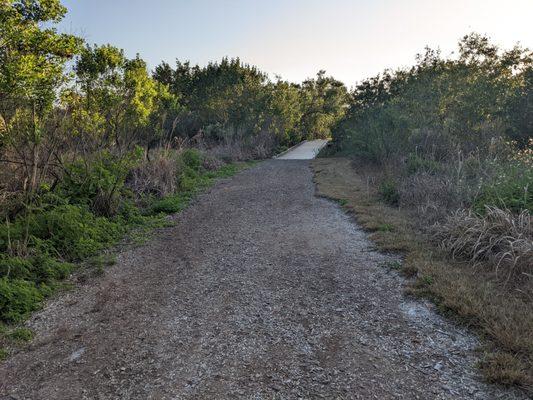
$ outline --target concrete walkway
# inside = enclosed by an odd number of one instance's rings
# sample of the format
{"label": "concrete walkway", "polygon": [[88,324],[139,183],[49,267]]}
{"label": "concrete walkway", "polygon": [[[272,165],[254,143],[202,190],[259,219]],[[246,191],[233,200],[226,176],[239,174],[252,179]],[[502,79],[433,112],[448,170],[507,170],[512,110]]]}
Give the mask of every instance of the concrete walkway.
{"label": "concrete walkway", "polygon": [[296,147],[288,152],[277,158],[283,160],[305,160],[314,159],[319,152],[328,142],[327,140],[313,140],[311,141],[307,141]]}

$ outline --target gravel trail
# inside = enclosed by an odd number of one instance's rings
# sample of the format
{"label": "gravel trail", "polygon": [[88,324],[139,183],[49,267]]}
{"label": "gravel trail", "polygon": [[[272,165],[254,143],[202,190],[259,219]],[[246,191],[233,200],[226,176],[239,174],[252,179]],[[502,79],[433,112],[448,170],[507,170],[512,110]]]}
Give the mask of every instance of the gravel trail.
{"label": "gravel trail", "polygon": [[0,366],[0,398],[13,399],[437,399],[520,399],[526,396],[482,383],[475,368],[477,339],[436,315],[429,304],[412,301],[402,295],[403,280],[394,272],[379,265],[395,259],[377,252],[358,226],[333,202],[316,197],[309,162],[270,160],[216,185],[175,218],[176,226],[160,230],[148,244],[119,253],[118,262],[102,276],[53,301],[28,323],[37,333],[33,343]]}

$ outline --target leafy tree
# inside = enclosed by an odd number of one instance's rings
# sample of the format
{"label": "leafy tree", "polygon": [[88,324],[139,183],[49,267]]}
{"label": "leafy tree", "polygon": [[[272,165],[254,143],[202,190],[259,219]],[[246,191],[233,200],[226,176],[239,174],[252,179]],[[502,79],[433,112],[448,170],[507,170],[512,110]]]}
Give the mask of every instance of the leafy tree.
{"label": "leafy tree", "polygon": [[265,112],[267,116],[265,117],[267,129],[273,133],[279,140],[282,145],[288,145],[298,142],[301,138],[300,129],[300,123],[303,113],[299,86],[280,79],[279,77],[275,83],[270,83],[268,89],[268,97]]}
{"label": "leafy tree", "polygon": [[31,193],[37,189],[40,179],[46,172],[51,149],[55,146],[53,138],[57,125],[53,107],[57,97],[58,89],[64,84],[68,77],[64,72],[66,62],[76,55],[81,45],[81,40],[71,35],[58,34],[54,27],[43,28],[46,24],[61,21],[66,11],[58,0],[27,0],[23,1],[3,0],[0,4],[0,143],[2,147],[9,146],[15,163],[22,167],[24,186]]}
{"label": "leafy tree", "polygon": [[[91,138],[96,147],[113,145],[120,152],[129,149],[136,144],[143,144],[147,146],[156,139],[162,139],[164,129],[168,127],[166,121],[169,111],[177,109],[177,99],[168,92],[166,87],[152,79],[147,70],[146,64],[139,56],[130,60],[125,58],[122,50],[109,45],[85,47],[75,67],[80,90],[78,91],[81,102],[78,109],[73,111],[73,117],[80,118],[74,125],[82,125],[89,129],[82,133]],[[80,124],[85,118],[89,123]]]}
{"label": "leafy tree", "polygon": [[324,138],[330,136],[332,127],[343,117],[346,109],[348,97],[345,85],[331,77],[325,77],[325,71],[320,71],[317,75],[316,79],[311,79],[304,81],[301,87],[301,99],[303,111],[300,123],[300,129],[304,137],[311,138],[317,137]]}

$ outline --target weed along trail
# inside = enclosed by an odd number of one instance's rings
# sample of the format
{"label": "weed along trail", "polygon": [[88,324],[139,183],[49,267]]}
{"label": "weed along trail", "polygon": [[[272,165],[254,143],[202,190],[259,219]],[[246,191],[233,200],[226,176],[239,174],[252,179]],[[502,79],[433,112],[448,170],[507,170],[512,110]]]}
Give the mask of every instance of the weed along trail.
{"label": "weed along trail", "polygon": [[44,310],[34,315],[28,324],[35,332],[35,340],[0,366],[0,394],[6,399],[318,399],[522,399],[524,394],[483,383],[476,368],[476,339],[437,315],[428,304],[407,299],[402,293],[402,278],[386,265],[397,261],[394,257],[378,253],[363,231],[332,201],[317,197],[308,160],[269,160],[220,182],[174,218],[174,226],[161,229],[149,243],[119,253],[118,262],[98,278],[51,301]]}

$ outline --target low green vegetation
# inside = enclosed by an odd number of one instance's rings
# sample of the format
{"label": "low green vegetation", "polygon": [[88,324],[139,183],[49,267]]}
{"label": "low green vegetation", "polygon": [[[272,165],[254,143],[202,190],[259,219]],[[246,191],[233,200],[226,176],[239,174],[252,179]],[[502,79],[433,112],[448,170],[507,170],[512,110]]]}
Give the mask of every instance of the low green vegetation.
{"label": "low green vegetation", "polygon": [[400,197],[397,187],[397,183],[390,179],[386,179],[381,182],[379,188],[379,192],[382,200],[386,203],[390,205],[397,205],[399,201]]}
{"label": "low green vegetation", "polygon": [[97,274],[104,274],[105,268],[116,264],[116,256],[111,253],[103,253],[105,254],[100,254],[89,258],[85,261],[85,265],[95,270]]}
{"label": "low green vegetation", "polygon": [[9,339],[19,342],[27,342],[33,339],[33,333],[30,329],[26,328],[17,328],[13,330],[7,335]]}
{"label": "low green vegetation", "polygon": [[[70,176],[53,189],[49,188],[35,196],[32,206],[17,214],[15,218],[0,225],[0,324],[19,324],[34,311],[39,309],[43,301],[54,293],[64,279],[68,278],[80,262],[102,273],[106,267],[115,264],[115,258],[112,253],[102,253],[126,235],[161,225],[162,215],[182,211],[197,192],[208,187],[218,178],[229,177],[245,167],[246,163],[219,165],[213,170],[208,156],[194,148],[182,151],[155,155],[151,162],[128,155],[127,160],[113,159],[106,153],[96,159],[90,168],[80,168],[78,161],[67,167]],[[164,196],[148,193],[135,194],[134,187],[142,188],[143,182],[139,179],[133,180],[134,171],[150,168],[152,163],[159,163],[158,157],[172,160],[173,184],[160,179],[160,185],[170,185],[174,189]],[[3,340],[19,343],[31,339],[31,332],[24,328],[6,329]],[[159,170],[159,173],[166,176],[168,171]],[[161,187],[159,193],[167,190]]]}
{"label": "low green vegetation", "polygon": [[338,202],[341,207],[345,207],[348,203],[348,200],[344,199],[339,199]]}
{"label": "low green vegetation", "polygon": [[508,210],[518,214],[524,210],[533,211],[533,164],[531,156],[527,158],[523,156],[519,161],[513,161],[506,163],[494,165],[494,176],[481,182],[479,191],[473,201],[472,207],[478,214],[484,214],[488,205]]}
{"label": "low green vegetation", "polygon": [[402,265],[400,261],[391,261],[381,264],[382,267],[393,270],[399,271],[402,269]]}
{"label": "low green vegetation", "polygon": [[394,228],[393,225],[387,223],[383,223],[377,227],[378,231],[385,232],[389,232],[393,231]]}

